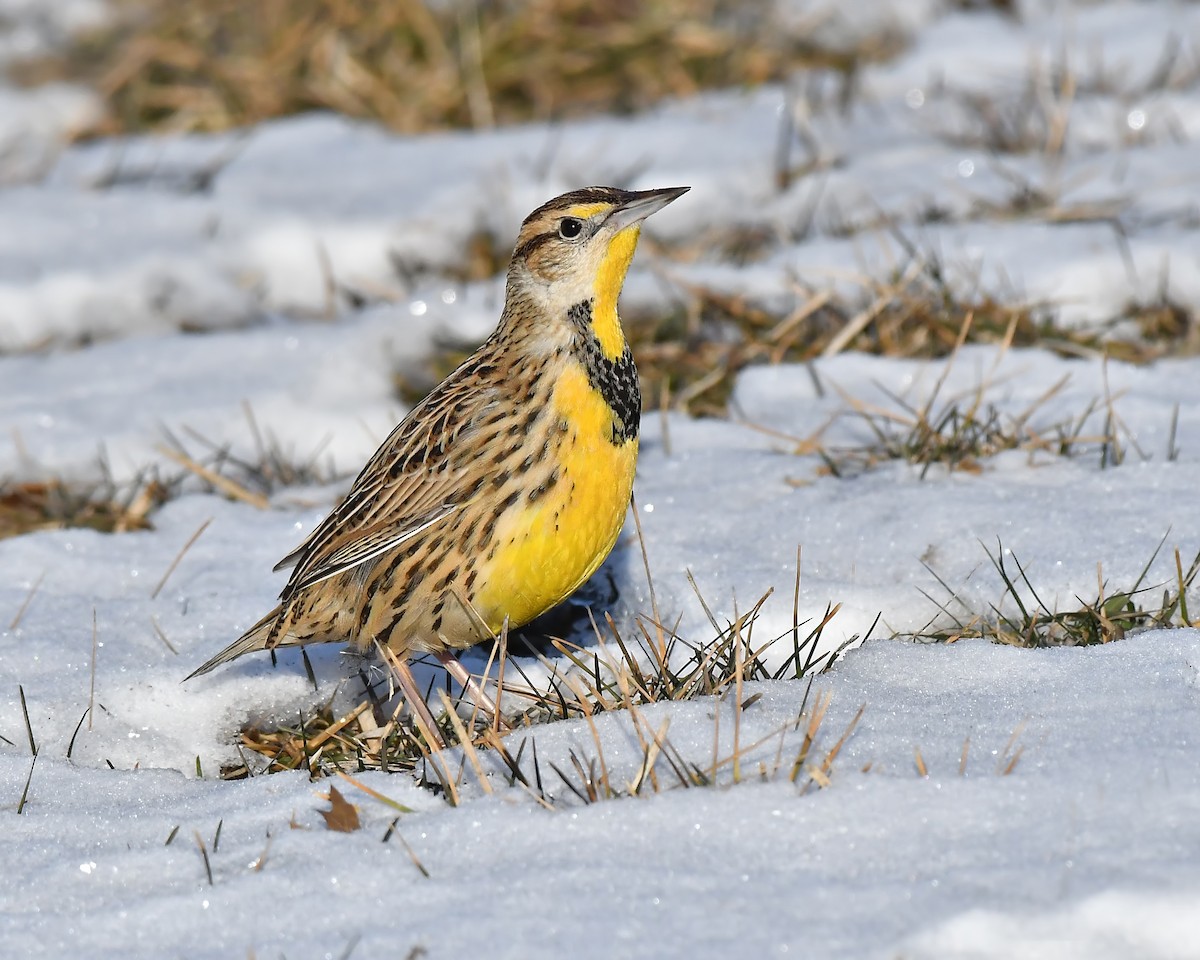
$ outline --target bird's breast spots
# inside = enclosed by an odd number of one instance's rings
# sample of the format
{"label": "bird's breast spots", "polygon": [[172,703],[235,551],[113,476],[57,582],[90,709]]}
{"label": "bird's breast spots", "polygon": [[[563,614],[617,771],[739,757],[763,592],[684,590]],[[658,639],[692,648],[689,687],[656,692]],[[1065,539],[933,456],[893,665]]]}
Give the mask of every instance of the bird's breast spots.
{"label": "bird's breast spots", "polygon": [[[600,396],[608,407],[612,419],[605,434],[613,444],[621,444],[637,437],[640,425],[641,399],[639,379],[631,350],[627,343],[615,361],[606,355],[592,328],[593,301],[582,301],[569,308],[568,318],[576,329],[574,352],[585,373],[588,386]],[[560,381],[555,390],[556,398],[561,389],[571,389]],[[571,410],[569,406],[560,405],[559,409]]]}
{"label": "bird's breast spots", "polygon": [[564,452],[579,446],[589,447],[598,441],[605,441],[610,445],[618,447],[637,439],[640,422],[640,394],[636,370],[630,355],[626,363],[610,364],[602,360],[584,367],[569,366],[560,376],[551,399],[555,414],[569,421],[573,428],[568,440],[561,447]]}
{"label": "bird's breast spots", "polygon": [[567,419],[577,428],[575,438],[555,450],[555,465],[539,483],[537,498],[524,497],[501,515],[494,536],[500,548],[485,563],[474,602],[490,628],[498,631],[506,615],[513,626],[525,623],[565,599],[593,574],[611,550],[623,523],[632,490],[638,446],[636,439],[615,446],[603,431],[612,424],[612,414],[580,368],[571,367],[559,377],[551,404],[557,416]]}

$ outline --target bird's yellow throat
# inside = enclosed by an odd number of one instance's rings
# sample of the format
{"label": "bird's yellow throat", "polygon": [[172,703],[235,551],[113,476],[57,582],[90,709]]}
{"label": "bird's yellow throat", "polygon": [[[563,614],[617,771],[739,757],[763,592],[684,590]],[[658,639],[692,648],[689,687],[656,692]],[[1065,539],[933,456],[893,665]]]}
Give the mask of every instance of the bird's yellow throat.
{"label": "bird's yellow throat", "polygon": [[615,360],[622,355],[626,343],[617,313],[617,302],[640,236],[640,223],[636,223],[616,233],[610,242],[595,279],[595,302],[592,314],[594,332],[606,357],[610,360]]}

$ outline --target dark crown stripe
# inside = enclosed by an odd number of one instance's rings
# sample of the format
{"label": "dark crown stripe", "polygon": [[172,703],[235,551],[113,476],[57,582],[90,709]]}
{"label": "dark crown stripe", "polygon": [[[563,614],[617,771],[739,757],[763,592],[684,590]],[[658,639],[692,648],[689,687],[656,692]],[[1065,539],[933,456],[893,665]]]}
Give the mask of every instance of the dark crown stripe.
{"label": "dark crown stripe", "polygon": [[553,211],[564,211],[579,204],[608,203],[616,204],[629,195],[626,191],[611,187],[589,187],[573,191],[551,200],[536,209],[524,220],[523,224],[530,223]]}

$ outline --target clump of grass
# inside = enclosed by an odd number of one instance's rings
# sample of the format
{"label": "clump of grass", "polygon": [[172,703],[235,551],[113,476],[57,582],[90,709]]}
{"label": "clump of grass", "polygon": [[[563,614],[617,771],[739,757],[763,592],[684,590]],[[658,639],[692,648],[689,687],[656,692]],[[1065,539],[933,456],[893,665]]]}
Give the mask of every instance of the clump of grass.
{"label": "clump of grass", "polygon": [[[853,477],[887,462],[905,462],[919,467],[922,480],[935,464],[949,471],[980,472],[984,460],[1010,449],[1067,457],[1097,454],[1102,468],[1120,465],[1132,449],[1148,460],[1115,410],[1114,399],[1106,388],[1104,397],[1094,399],[1080,415],[1037,426],[1033,421],[1036,412],[1067,385],[1070,375],[1062,377],[1022,410],[1009,415],[987,399],[989,384],[984,381],[967,394],[942,399],[941,393],[954,361],[951,357],[927,399],[919,407],[880,387],[896,408],[881,408],[847,396],[848,412],[867,426],[873,439],[857,446],[832,447],[815,440],[804,443],[802,449],[815,451],[822,461],[821,473],[838,477]],[[1088,431],[1088,424],[1097,417],[1104,419],[1100,431]],[[1166,458],[1175,456],[1172,427]]]}
{"label": "clump of grass", "polygon": [[[893,227],[893,236],[906,252],[908,263],[883,282],[864,277],[860,296],[795,285],[790,299],[766,300],[676,281],[681,298],[674,306],[623,310],[623,322],[636,357],[647,407],[668,407],[699,416],[724,416],[738,373],[752,365],[806,362],[850,351],[897,358],[933,359],[949,356],[964,343],[1043,348],[1065,357],[1105,357],[1139,365],[1200,351],[1200,322],[1195,311],[1170,299],[1165,292],[1149,302],[1131,304],[1109,323],[1086,328],[1058,326],[1052,305],[1025,303],[987,294],[965,292],[965,285],[951,283],[947,267],[936,252],[923,250]],[[996,425],[973,424],[989,433]]]}
{"label": "clump of grass", "polygon": [[[599,649],[592,650],[558,637],[549,643],[564,658],[555,664],[530,645],[532,652],[548,669],[548,678],[542,686],[530,680],[519,661],[506,656],[515,638],[502,634],[495,651],[501,665],[496,684],[496,702],[525,702],[524,708],[487,721],[473,709],[466,724],[459,715],[466,707],[443,696],[444,712],[437,718],[435,735],[468,751],[494,751],[515,778],[519,779],[525,740],[513,756],[505,745],[541,725],[565,719],[591,719],[602,712],[635,711],[647,704],[734,695],[739,710],[752,706],[758,696],[743,697],[742,685],[755,680],[811,678],[829,666],[839,652],[822,649],[822,634],[839,609],[832,606],[818,624],[796,622],[792,631],[759,644],[754,641],[754,627],[767,593],[746,613],[721,626],[710,616],[716,634],[704,643],[691,643],[652,619],[638,618],[633,638],[625,638],[609,617],[603,630],[594,623]],[[223,777],[234,779],[279,770],[307,769],[313,777],[367,770],[417,771],[422,783],[455,801],[453,780],[438,749],[403,710],[403,701],[391,699],[391,690],[360,672],[367,697],[346,715],[335,717],[331,703],[283,727],[251,724],[242,730],[239,747],[253,753],[221,772]],[[791,644],[791,654],[778,666],[768,664],[767,652],[781,643]]]}
{"label": "clump of grass", "polygon": [[[323,109],[380,121],[395,130],[409,132],[450,127],[480,127],[596,112],[628,112],[705,88],[746,86],[779,79],[800,64],[830,59],[781,28],[764,0],[738,4],[725,0],[663,0],[598,4],[585,0],[501,0],[491,3],[440,3],[427,0],[383,0],[365,5],[336,0],[276,0],[247,4],[231,0],[199,0],[183,5],[163,0],[126,0],[119,28],[81,43],[69,60],[84,65],[110,103],[109,131],[220,130],[306,110]],[[859,59],[885,56],[892,50],[868,47],[840,57],[834,68],[852,71]],[[42,80],[57,67],[43,62],[29,69]]]}
{"label": "clump of grass", "polygon": [[229,444],[218,443],[185,426],[180,437],[167,431],[166,442],[158,451],[183,469],[172,475],[169,482],[172,489],[181,489],[186,480],[199,480],[203,489],[265,509],[269,504],[268,497],[279,490],[289,487],[330,484],[344,477],[332,462],[322,458],[331,437],[322,438],[307,455],[298,456],[295,451],[284,446],[272,433],[261,428],[249,405],[243,405],[243,412],[251,433],[253,448],[249,456],[235,454]]}
{"label": "clump of grass", "polygon": [[998,543],[995,552],[984,550],[1003,583],[1002,599],[983,613],[970,613],[970,607],[939,575],[927,566],[949,598],[942,602],[925,593],[941,610],[941,617],[913,635],[913,639],[936,642],[952,642],[965,638],[983,638],[999,643],[1021,647],[1085,646],[1117,641],[1136,630],[1192,625],[1187,606],[1187,593],[1200,571],[1200,552],[1185,570],[1178,549],[1175,553],[1176,579],[1174,585],[1144,585],[1147,575],[1165,542],[1164,536],[1132,585],[1122,589],[1112,589],[1097,572],[1097,594],[1090,602],[1077,597],[1078,607],[1063,609],[1051,606],[1042,599],[1021,563]]}
{"label": "clump of grass", "polygon": [[[938,131],[947,142],[996,154],[1024,154],[1039,153],[1051,158],[1061,156],[1069,146],[1072,113],[1076,103],[1093,103],[1100,98],[1111,98],[1127,110],[1167,92],[1193,89],[1200,80],[1200,60],[1176,33],[1167,37],[1149,71],[1131,71],[1096,56],[1083,65],[1071,61],[1065,50],[1045,57],[1035,55],[1019,85],[1006,85],[998,92],[934,87],[928,115],[942,128]],[[1128,146],[1162,137],[1181,138],[1178,121],[1173,117],[1155,129],[1153,124],[1129,122],[1123,109],[1113,112],[1117,131]],[[1086,132],[1075,138],[1086,146]]]}
{"label": "clump of grass", "polygon": [[1103,350],[1100,334],[1057,331],[1043,311],[982,296],[966,300],[950,291],[936,263],[914,261],[909,268],[888,283],[868,282],[869,301],[863,303],[825,291],[797,289],[792,304],[770,304],[696,285],[684,285],[685,302],[670,311],[629,311],[623,320],[637,360],[648,404],[664,406],[701,416],[724,416],[737,374],[751,365],[806,362],[850,350],[883,356],[910,358],[935,358],[949,355],[963,341],[962,330],[967,329],[966,343],[1058,346],[1067,340],[1070,352]]}
{"label": "clump of grass", "polygon": [[154,479],[136,482],[122,489],[109,482],[71,484],[59,478],[44,481],[0,483],[0,540],[46,529],[85,528],[107,533],[124,532],[150,528],[150,514],[167,498],[167,488]]}
{"label": "clump of grass", "polygon": [[49,529],[84,528],[111,534],[152,528],[153,513],[165,503],[189,491],[213,492],[266,510],[270,494],[287,487],[328,484],[342,477],[333,465],[320,459],[326,440],[305,458],[298,458],[267,431],[261,430],[248,406],[245,411],[255,445],[250,456],[235,455],[228,445],[214,443],[188,427],[183,432],[192,446],[170,433],[160,452],[180,468],[174,471],[161,464],[149,467],[127,482],[113,481],[103,460],[99,465],[102,481],[73,482],[60,478],[18,482],[0,482],[0,539]]}
{"label": "clump of grass", "polygon": [[1125,315],[1136,327],[1143,341],[1155,345],[1158,355],[1166,357],[1193,356],[1200,354],[1200,318],[1195,310],[1174,300],[1163,291],[1157,298],[1147,302],[1130,304]]}
{"label": "clump of grass", "polygon": [[934,464],[945,466],[946,470],[977,473],[982,470],[981,461],[1004,450],[1044,446],[1042,437],[1028,431],[1023,417],[1008,418],[992,405],[961,404],[953,400],[940,409],[910,407],[898,398],[892,398],[904,408],[900,413],[878,412],[864,408],[856,410],[873,433],[874,442],[864,446],[842,449],[819,446],[816,451],[822,461],[821,473],[839,477],[855,476],[885,462],[902,461],[919,467],[923,479]]}

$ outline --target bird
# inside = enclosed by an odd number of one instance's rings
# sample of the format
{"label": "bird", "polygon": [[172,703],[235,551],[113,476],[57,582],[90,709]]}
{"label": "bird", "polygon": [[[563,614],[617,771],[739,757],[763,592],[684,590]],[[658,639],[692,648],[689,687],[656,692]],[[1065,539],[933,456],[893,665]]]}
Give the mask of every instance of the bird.
{"label": "bird", "polygon": [[507,273],[504,306],[496,328],[483,344],[402,419],[358,474],[346,496],[274,570],[293,568],[276,606],[247,632],[184,678],[188,681],[249,652],[310,643],[345,642],[364,654],[374,646],[385,654],[414,713],[434,725],[406,664],[413,655],[430,654],[495,712],[454,653],[527,623],[569,597],[599,568],[616,543],[630,504],[638,452],[641,403],[638,374],[616,307],[645,219],[689,191],[689,186],[635,191],[595,185],[565,193],[537,207],[522,223]]}

